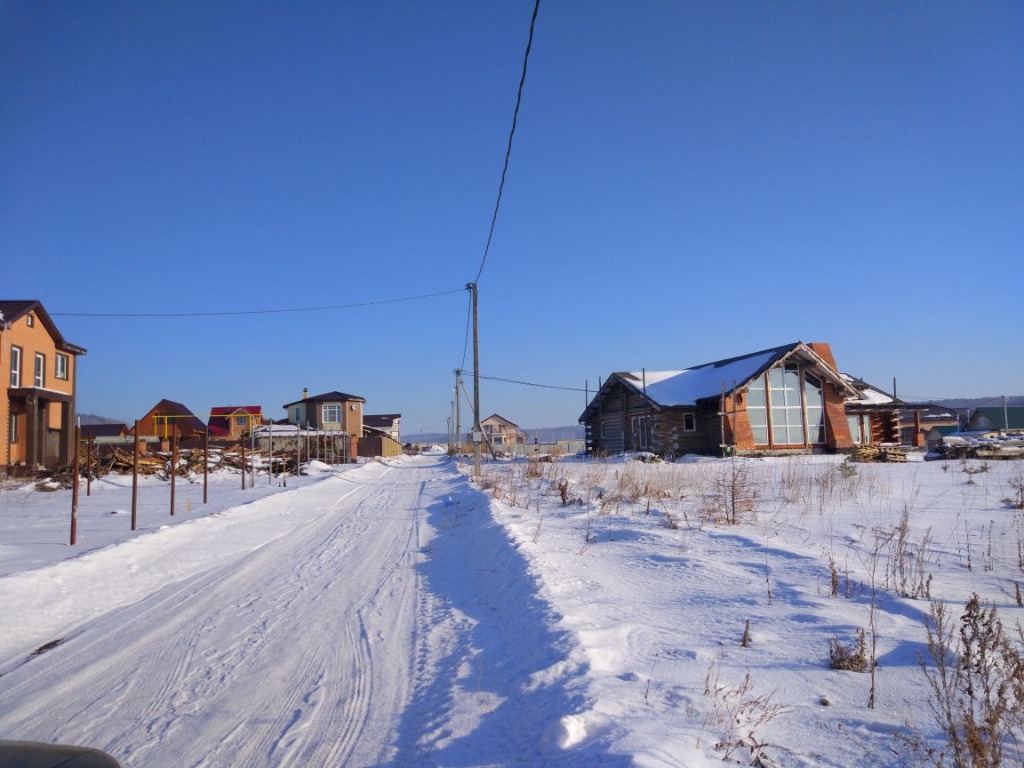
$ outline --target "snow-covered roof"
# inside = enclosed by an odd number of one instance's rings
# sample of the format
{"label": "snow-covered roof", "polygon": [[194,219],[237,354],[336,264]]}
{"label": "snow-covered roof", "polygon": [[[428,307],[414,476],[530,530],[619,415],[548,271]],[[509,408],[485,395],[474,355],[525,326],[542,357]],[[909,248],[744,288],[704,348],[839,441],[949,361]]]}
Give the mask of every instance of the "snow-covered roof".
{"label": "snow-covered roof", "polygon": [[887,405],[901,406],[903,402],[874,386],[869,384],[858,378],[842,372],[840,376],[859,392],[859,398],[847,402],[851,405],[878,406]]}
{"label": "snow-covered roof", "polygon": [[653,403],[663,406],[695,405],[698,400],[714,397],[721,393],[724,384],[726,391],[731,391],[734,385],[740,386],[781,359],[801,343],[797,342],[770,349],[677,371],[652,371],[619,373],[620,378],[627,379],[638,389],[643,389],[646,383],[646,393]]}
{"label": "snow-covered roof", "polygon": [[[645,394],[652,404],[659,407],[697,406],[697,402],[717,397],[722,393],[723,385],[727,393],[744,387],[749,381],[778,363],[793,356],[815,363],[823,376],[851,396],[858,392],[847,379],[841,378],[831,365],[831,354],[825,360],[813,346],[800,341],[780,346],[681,370],[662,371],[620,372],[613,374],[605,385],[617,381]],[[587,414],[601,398],[604,386],[592,400],[580,420],[584,420]]]}
{"label": "snow-covered roof", "polygon": [[[726,390],[731,390],[733,385],[744,383],[780,357],[777,348],[718,363],[712,363],[681,371],[655,372],[646,372],[646,393],[653,402],[666,406],[691,405],[702,399],[719,395],[724,384]],[[630,373],[639,383],[645,379],[643,374]]]}

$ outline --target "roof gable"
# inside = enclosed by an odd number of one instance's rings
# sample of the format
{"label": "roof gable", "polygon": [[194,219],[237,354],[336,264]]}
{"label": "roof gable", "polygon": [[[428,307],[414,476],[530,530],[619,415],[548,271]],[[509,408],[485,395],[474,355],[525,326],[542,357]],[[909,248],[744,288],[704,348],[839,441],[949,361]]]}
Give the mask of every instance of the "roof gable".
{"label": "roof gable", "polygon": [[974,412],[983,414],[986,418],[998,428],[1005,429],[1024,429],[1024,406],[1007,406],[1005,409],[999,405],[998,407],[979,407]]}
{"label": "roof gable", "polygon": [[343,402],[366,402],[365,398],[358,396],[336,391],[332,391],[323,394],[309,397],[286,404],[282,407],[287,408],[291,406],[304,403]]}
{"label": "roof gable", "polygon": [[33,312],[46,329],[55,343],[56,347],[62,351],[77,355],[87,354],[85,349],[66,341],[39,300],[2,300],[0,304],[0,312],[5,323],[12,323]]}
{"label": "roof gable", "polygon": [[262,410],[261,406],[216,406],[211,408],[210,417],[234,415],[239,412],[242,412],[250,415],[257,416],[261,414]]}
{"label": "roof gable", "polygon": [[207,425],[205,424],[183,404],[163,398],[159,403],[150,410],[147,415],[157,415],[170,416],[178,418],[192,430],[198,432],[203,432],[207,429]]}

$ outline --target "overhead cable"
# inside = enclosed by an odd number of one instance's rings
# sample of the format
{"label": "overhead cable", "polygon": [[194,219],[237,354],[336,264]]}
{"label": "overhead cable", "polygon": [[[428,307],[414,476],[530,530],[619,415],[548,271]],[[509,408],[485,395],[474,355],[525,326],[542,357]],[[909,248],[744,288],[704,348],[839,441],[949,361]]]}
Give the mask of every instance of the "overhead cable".
{"label": "overhead cable", "polygon": [[348,304],[285,308],[226,311],[164,313],[87,313],[65,312],[50,312],[50,316],[77,317],[143,318],[164,318],[211,317],[291,313],[338,310],[398,303],[419,300],[461,292],[465,288],[461,288],[432,293],[398,298],[367,301]]}
{"label": "overhead cable", "polygon": [[495,228],[501,201],[503,189],[509,165],[514,135],[526,77],[528,61],[532,46],[535,24],[539,10],[540,0],[536,0],[531,20],[528,39],[524,57],[522,71],[516,99],[511,128],[509,135],[505,158],[495,206],[483,257],[474,282],[478,283],[486,263]]}
{"label": "overhead cable", "polygon": [[[493,376],[489,376],[481,374],[479,378],[488,380],[527,386],[567,391],[582,392],[587,392],[588,390],[581,388],[544,384]],[[471,376],[474,373],[471,371],[463,371]]]}

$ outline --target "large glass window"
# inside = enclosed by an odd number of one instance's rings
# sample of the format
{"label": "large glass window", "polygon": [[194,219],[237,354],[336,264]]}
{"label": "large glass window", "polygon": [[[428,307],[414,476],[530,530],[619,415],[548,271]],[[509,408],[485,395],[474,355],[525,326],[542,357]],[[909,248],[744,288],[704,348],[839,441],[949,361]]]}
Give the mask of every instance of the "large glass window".
{"label": "large glass window", "polygon": [[804,444],[804,432],[799,369],[795,364],[788,364],[783,368],[773,368],[769,373],[772,435],[774,444]]}
{"label": "large glass window", "polygon": [[16,346],[12,346],[10,360],[10,387],[15,388],[20,388],[21,382],[22,349]]}
{"label": "large glass window", "polygon": [[805,371],[804,376],[804,394],[806,410],[808,443],[820,444],[825,442],[823,390],[821,380],[817,377]]}
{"label": "large glass window", "polygon": [[791,363],[773,369],[750,384],[748,388],[746,409],[751,426],[755,445],[789,445],[820,444],[825,443],[824,398],[821,378],[801,369],[799,365]]}
{"label": "large glass window", "polygon": [[324,404],[322,407],[322,423],[341,423],[341,404]]}

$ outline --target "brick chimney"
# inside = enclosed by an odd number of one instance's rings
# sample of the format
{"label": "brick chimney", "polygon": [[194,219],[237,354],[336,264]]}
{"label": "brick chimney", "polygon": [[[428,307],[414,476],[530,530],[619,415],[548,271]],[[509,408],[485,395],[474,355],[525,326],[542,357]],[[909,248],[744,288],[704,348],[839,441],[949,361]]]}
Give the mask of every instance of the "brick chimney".
{"label": "brick chimney", "polygon": [[303,390],[302,399],[304,401],[308,399],[308,388],[304,388]]}
{"label": "brick chimney", "polygon": [[838,373],[839,371],[829,343],[825,342],[809,342],[808,347],[813,351],[829,366]]}

